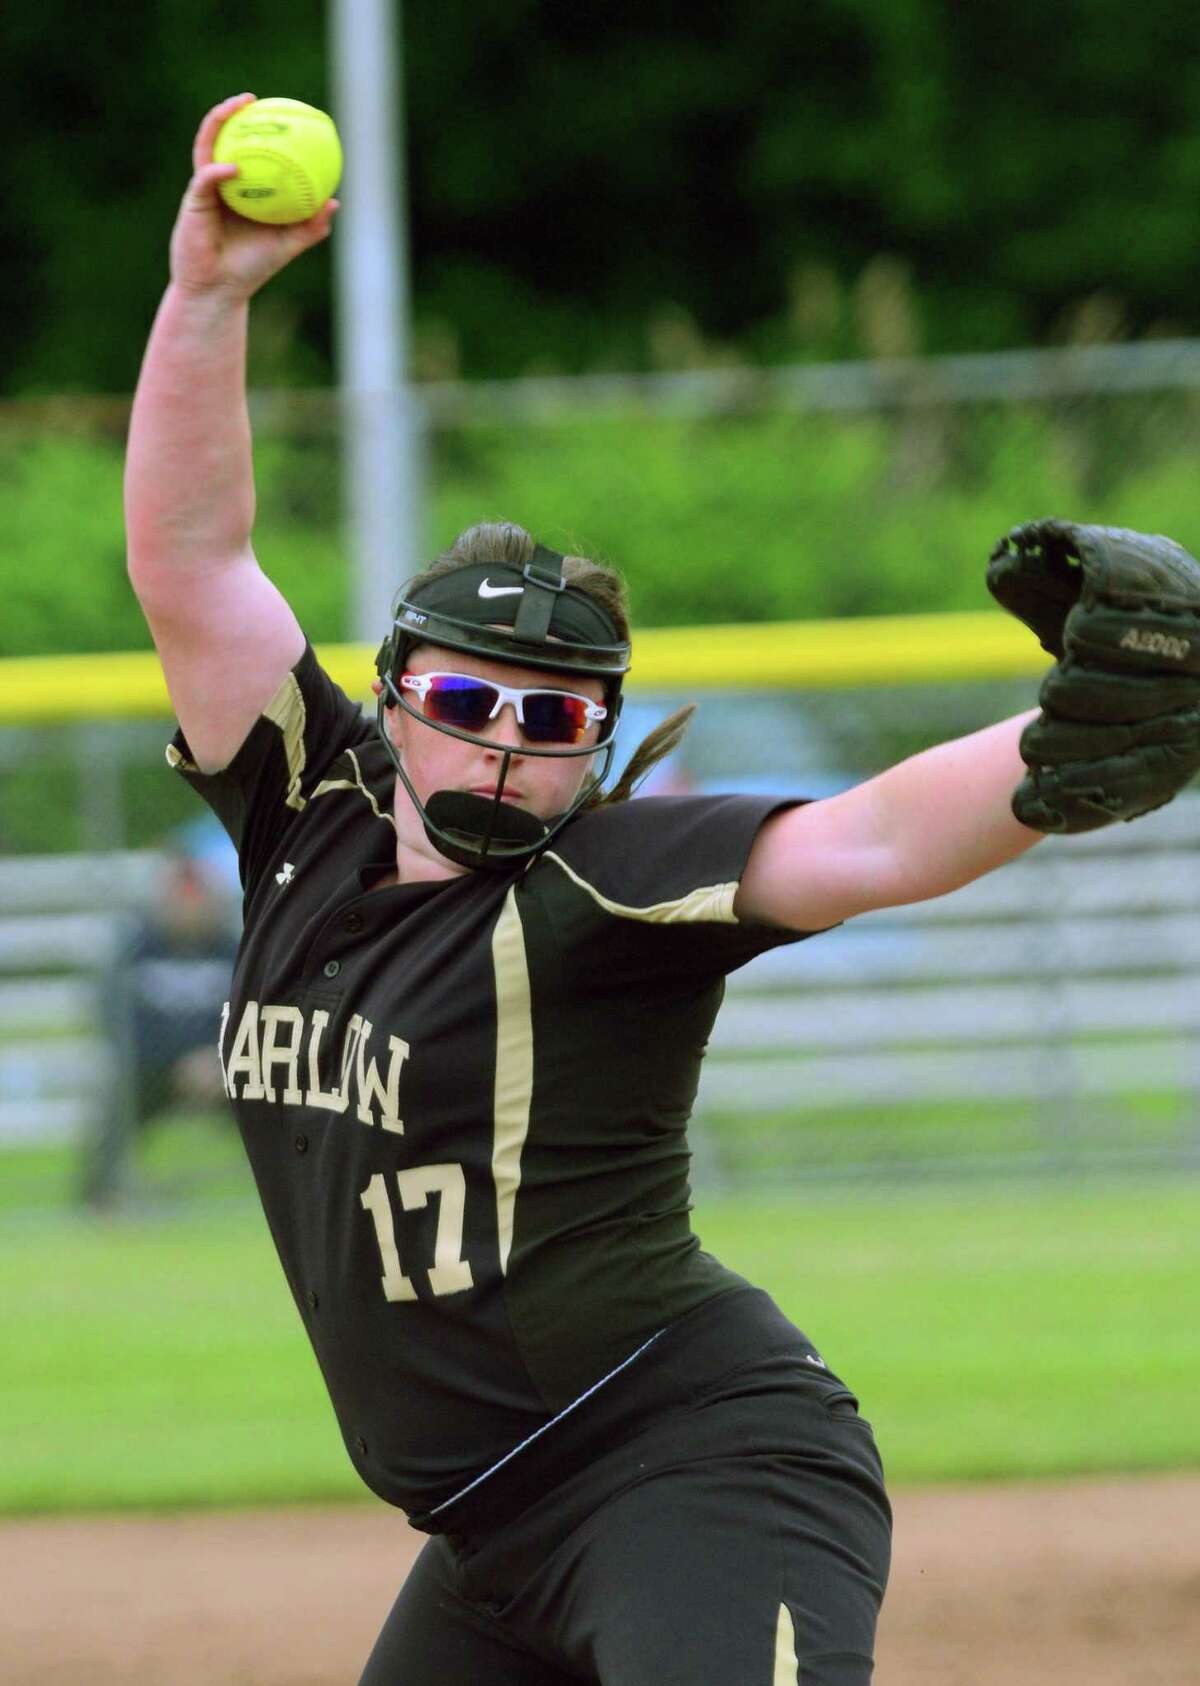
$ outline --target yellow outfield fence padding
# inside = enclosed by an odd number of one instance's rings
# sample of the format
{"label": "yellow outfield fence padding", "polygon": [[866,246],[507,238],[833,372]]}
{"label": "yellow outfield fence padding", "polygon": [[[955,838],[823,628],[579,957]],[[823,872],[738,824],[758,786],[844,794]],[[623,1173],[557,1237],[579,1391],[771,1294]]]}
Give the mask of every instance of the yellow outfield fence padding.
{"label": "yellow outfield fence padding", "polygon": [[1031,633],[997,610],[926,615],[720,625],[652,630],[635,634],[633,665],[628,682],[644,689],[729,688],[826,688],[1006,678],[1036,675],[1045,669],[1049,660]]}
{"label": "yellow outfield fence padding", "polygon": [[[824,688],[969,681],[1036,676],[1050,661],[1029,632],[998,610],[928,615],[650,629],[636,633],[629,688],[642,690]],[[0,724],[29,724],[79,718],[170,717],[172,710],[154,651],[0,659]],[[350,695],[369,701],[375,647],[361,644],[318,645],[318,652],[328,672]]]}

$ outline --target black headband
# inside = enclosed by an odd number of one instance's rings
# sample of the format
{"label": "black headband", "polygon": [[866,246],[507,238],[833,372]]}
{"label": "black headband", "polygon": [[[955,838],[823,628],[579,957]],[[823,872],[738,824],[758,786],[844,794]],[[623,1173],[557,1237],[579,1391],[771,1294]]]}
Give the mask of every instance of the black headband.
{"label": "black headband", "polygon": [[377,656],[377,671],[387,674],[414,644],[422,642],[543,669],[601,676],[617,682],[629,668],[630,646],[607,610],[590,594],[562,580],[563,557],[539,544],[524,568],[506,562],[474,563],[430,577],[418,576],[401,589],[394,605],[393,631]]}
{"label": "black headband", "polygon": [[[405,594],[406,602],[473,625],[514,627],[520,637],[538,637],[537,631],[517,625],[523,609],[533,606],[527,599],[540,599],[551,604],[546,591],[528,592],[523,571],[507,563],[471,564],[421,582]],[[593,597],[566,584],[555,591],[545,633],[565,643],[610,647],[622,642],[621,635],[607,612]]]}

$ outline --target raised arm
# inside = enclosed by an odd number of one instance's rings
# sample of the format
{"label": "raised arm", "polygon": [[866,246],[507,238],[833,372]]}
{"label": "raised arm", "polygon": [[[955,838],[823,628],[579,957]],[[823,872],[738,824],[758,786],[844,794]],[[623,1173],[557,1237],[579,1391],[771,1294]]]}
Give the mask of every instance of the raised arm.
{"label": "raised arm", "polygon": [[245,93],[225,101],[206,114],[194,142],[192,175],[171,239],[171,278],[150,335],[133,403],[125,475],[125,504],[129,576],[153,634],[175,710],[199,767],[213,771],[227,764],[303,648],[303,634],[287,602],[259,567],[250,542],[255,506],[250,429],[245,396],[245,362],[249,300],[285,264],[327,236],[337,205],[332,200],[304,224],[277,226],[254,224],[226,210],[216,186],[237,167],[212,163],[213,142],[224,120],[254,96]]}
{"label": "raised arm", "polygon": [[734,904],[739,919],[770,922],[804,930],[821,929],[866,911],[935,897],[957,888],[1017,856],[1043,835],[1017,822],[1011,810],[1012,795],[1025,770],[1018,746],[1021,731],[1036,714],[1032,711],[960,739],[938,745],[837,796],[777,814],[765,823],[754,845]]}

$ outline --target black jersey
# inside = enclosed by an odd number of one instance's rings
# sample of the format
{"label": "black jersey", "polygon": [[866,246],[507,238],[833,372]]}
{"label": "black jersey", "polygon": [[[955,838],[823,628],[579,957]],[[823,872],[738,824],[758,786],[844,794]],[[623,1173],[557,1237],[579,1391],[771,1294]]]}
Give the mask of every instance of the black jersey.
{"label": "black jersey", "polygon": [[756,832],[777,802],[758,798],[649,798],[581,812],[532,863],[438,881],[370,889],[395,863],[394,772],[373,725],[320,668],[310,647],[223,773],[200,775],[178,733],[168,757],[213,807],[240,848],[246,923],[220,1039],[223,1072],[276,1245],[356,1468],[378,1495],[412,1512],[430,1509],[503,1456],[675,1319],[742,1281],[701,1250],[690,1230],[686,1126],[708,1035],[730,970],[798,933],[737,922],[732,898]]}

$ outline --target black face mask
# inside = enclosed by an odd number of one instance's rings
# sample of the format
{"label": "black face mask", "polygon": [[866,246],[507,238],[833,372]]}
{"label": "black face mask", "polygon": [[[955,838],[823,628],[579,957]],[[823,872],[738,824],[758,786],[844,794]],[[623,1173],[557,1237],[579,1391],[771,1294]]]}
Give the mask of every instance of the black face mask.
{"label": "black face mask", "polygon": [[[466,867],[507,871],[536,855],[600,787],[610,768],[621,704],[620,684],[629,664],[630,649],[599,602],[562,580],[562,556],[539,545],[523,570],[507,563],[473,564],[404,587],[396,599],[392,632],[379,651],[376,663],[382,686],[376,720],[389,757],[420,815],[429,840],[446,858]],[[428,644],[540,670],[564,678],[584,675],[603,678],[608,711],[603,738],[592,746],[503,748],[497,790],[491,798],[458,791],[438,791],[421,803],[387,729],[386,709],[397,705],[429,728],[495,750],[496,744],[418,713],[404,698],[397,682],[413,649]],[[555,757],[600,756],[600,770],[584,782],[570,808],[548,823],[502,799],[513,755]]]}

